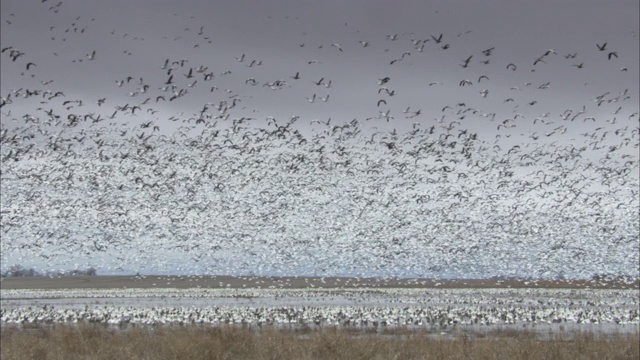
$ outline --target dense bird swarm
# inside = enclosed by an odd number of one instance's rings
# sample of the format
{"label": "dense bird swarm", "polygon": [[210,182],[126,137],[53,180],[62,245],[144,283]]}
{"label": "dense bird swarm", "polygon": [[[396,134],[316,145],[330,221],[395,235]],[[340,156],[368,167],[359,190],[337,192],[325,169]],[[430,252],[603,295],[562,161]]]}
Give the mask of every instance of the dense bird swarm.
{"label": "dense bird swarm", "polygon": [[[379,38],[328,43],[312,51],[300,43],[301,65],[289,73],[259,72],[268,62],[245,55],[227,54],[233,63],[229,70],[190,56],[149,59],[157,78],[137,76],[130,68],[106,86],[122,95],[114,101],[110,96],[72,98],[67,88],[58,88],[39,59],[16,44],[2,44],[3,71],[21,72],[25,83],[2,94],[1,165],[1,243],[3,266],[34,263],[46,268],[69,268],[90,265],[105,271],[153,271],[241,274],[473,277],[503,276],[591,278],[594,274],[639,275],[638,169],[638,102],[627,89],[604,89],[599,96],[561,112],[545,112],[543,99],[556,83],[540,74],[546,66],[587,73],[590,58],[601,71],[619,74],[625,57],[612,41],[564,55],[553,49],[543,50],[528,64],[513,62],[499,46],[470,52],[451,65],[460,75],[445,82],[425,81],[421,91],[456,88],[467,102],[403,104],[402,77],[370,74],[371,106],[376,114],[350,120],[318,120],[316,116],[297,115],[275,118],[250,109],[252,94],[284,92],[283,103],[296,93],[295,101],[321,112],[340,100],[331,94],[346,82],[328,74],[318,77],[315,68],[356,51],[368,51],[389,69],[417,64],[421,56],[459,51],[466,34],[394,34]],[[75,19],[67,31],[51,28],[54,44],[68,37],[70,42],[92,31],[93,20]],[[102,69],[101,56],[110,50],[87,48],[84,56],[67,58],[68,66]],[[186,30],[198,47],[216,47],[206,29],[192,19],[192,30]],[[171,105],[196,104],[191,113],[167,115]],[[112,31],[122,44],[146,41]],[[71,10],[43,3],[53,14]],[[502,79],[500,84],[492,84],[494,74]],[[122,57],[137,56],[125,50]]]}

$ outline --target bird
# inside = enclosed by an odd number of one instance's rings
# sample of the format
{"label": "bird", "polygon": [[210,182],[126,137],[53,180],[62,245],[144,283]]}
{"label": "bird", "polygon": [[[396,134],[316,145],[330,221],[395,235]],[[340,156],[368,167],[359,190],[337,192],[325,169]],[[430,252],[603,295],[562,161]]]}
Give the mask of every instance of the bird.
{"label": "bird", "polygon": [[491,48],[486,49],[481,52],[486,56],[491,56],[493,51],[494,49],[495,51],[495,47],[491,47]]}
{"label": "bird", "polygon": [[472,54],[471,56],[470,56],[463,61],[463,64],[460,65],[461,67],[466,68],[468,67],[469,63],[473,56]]}

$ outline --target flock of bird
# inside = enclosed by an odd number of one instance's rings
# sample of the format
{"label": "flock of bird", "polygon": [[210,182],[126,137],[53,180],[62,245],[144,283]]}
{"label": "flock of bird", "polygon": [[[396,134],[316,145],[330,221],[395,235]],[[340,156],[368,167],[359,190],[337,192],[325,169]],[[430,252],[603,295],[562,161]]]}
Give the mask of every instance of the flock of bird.
{"label": "flock of bird", "polygon": [[[613,325],[618,332],[634,331],[640,322],[637,293],[632,291],[547,289],[520,291],[493,289],[468,289],[446,290],[401,289],[306,290],[178,289],[121,289],[99,290],[94,289],[65,291],[11,290],[3,291],[3,306],[0,310],[0,321],[6,325],[69,323],[83,322],[116,325],[154,325],[171,324],[182,325],[205,324],[209,325],[288,326],[314,327],[323,326],[362,328],[383,328],[406,327],[413,329],[452,330],[489,330],[497,327],[536,330],[557,330],[558,326],[592,331],[596,329],[604,331]],[[42,307],[27,299],[36,299],[42,296],[51,297],[46,306]],[[84,300],[75,303],[77,295],[84,299],[101,298],[100,304],[89,304]],[[150,297],[164,302],[149,303]],[[322,304],[314,301],[321,298]],[[143,298],[144,305],[138,303]]]}
{"label": "flock of bird", "polygon": [[[371,114],[345,121],[300,115],[264,116],[260,109],[251,109],[252,94],[293,91],[302,104],[321,112],[337,101],[333,91],[346,80],[303,70],[357,50],[366,50],[390,67],[407,66],[428,54],[447,54],[473,32],[457,34],[391,34],[384,38],[319,45],[314,51],[332,52],[332,57],[302,61],[306,67],[286,73],[259,72],[269,61],[236,54],[233,67],[221,69],[213,63],[196,63],[188,57],[148,59],[158,77],[141,76],[130,70],[111,80],[107,90],[121,96],[71,96],[37,58],[18,44],[2,44],[2,74],[14,70],[23,83],[2,84],[0,148],[2,266],[33,263],[45,268],[95,266],[102,272],[180,272],[225,274],[462,277],[510,276],[540,278],[588,278],[600,273],[639,276],[638,155],[640,140],[637,88],[602,89],[599,95],[561,112],[545,111],[543,98],[560,82],[540,75],[542,66],[589,72],[589,59],[603,57],[600,72],[624,73],[624,52],[612,43],[594,43],[592,48],[543,50],[528,64],[512,63],[497,44],[462,58],[457,70],[461,78],[423,83],[425,91],[452,86],[460,89],[473,88],[474,97],[437,104],[402,104],[404,79],[383,74],[371,74]],[[67,26],[51,26],[51,44],[81,40],[98,20],[77,17]],[[73,68],[92,66],[99,72],[106,49],[85,48],[83,57],[55,52]],[[193,49],[216,46],[212,38],[193,16],[187,34],[198,41]],[[510,96],[497,101],[499,109],[485,104],[504,90],[492,82],[497,71],[503,79],[530,79],[508,83]],[[112,31],[121,43],[145,39]],[[71,9],[42,3],[58,16]],[[194,111],[168,115],[186,104]],[[296,46],[303,56],[312,45],[304,43]],[[124,50],[122,57],[137,57],[135,50]],[[390,49],[403,49],[389,62]],[[251,70],[252,77],[233,76]]]}

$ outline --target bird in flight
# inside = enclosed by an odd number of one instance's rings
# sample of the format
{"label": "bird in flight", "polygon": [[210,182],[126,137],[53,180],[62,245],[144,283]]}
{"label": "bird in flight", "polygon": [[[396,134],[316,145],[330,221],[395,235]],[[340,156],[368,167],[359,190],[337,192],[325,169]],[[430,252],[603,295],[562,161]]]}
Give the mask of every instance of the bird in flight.
{"label": "bird in flight", "polygon": [[471,56],[470,56],[464,60],[464,63],[460,65],[461,67],[466,68],[468,67],[469,63],[473,56],[472,54]]}

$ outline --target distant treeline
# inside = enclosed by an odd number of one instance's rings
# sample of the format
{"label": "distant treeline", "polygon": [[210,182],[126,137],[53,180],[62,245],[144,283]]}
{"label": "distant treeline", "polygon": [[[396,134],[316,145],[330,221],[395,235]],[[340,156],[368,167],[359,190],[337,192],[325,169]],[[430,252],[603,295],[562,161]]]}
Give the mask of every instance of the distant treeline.
{"label": "distant treeline", "polygon": [[64,271],[65,270],[40,272],[32,268],[25,268],[20,265],[15,265],[10,267],[6,272],[0,273],[0,276],[5,277],[37,277],[60,276],[97,276],[97,271],[94,267],[90,267],[84,270],[79,269]]}
{"label": "distant treeline", "polygon": [[639,279],[640,278],[631,276],[627,275],[621,275],[602,273],[604,274],[595,274],[592,276],[592,280],[601,281],[621,281],[625,282],[634,281],[638,281]]}
{"label": "distant treeline", "polygon": [[[580,279],[582,280],[605,281],[616,281],[627,282],[638,281],[640,278],[627,275],[614,274],[608,273],[599,273],[592,275],[591,279]],[[532,281],[537,279],[536,278],[526,277],[494,276],[493,276],[489,278],[489,280],[502,281],[513,281],[528,280]],[[564,274],[560,274],[555,280],[569,280]]]}

